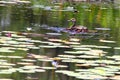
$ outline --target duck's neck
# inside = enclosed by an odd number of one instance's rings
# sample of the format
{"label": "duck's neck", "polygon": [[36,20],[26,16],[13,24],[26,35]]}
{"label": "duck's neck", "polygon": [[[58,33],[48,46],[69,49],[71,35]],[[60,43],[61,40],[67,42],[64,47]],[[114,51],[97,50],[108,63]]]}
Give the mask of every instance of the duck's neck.
{"label": "duck's neck", "polygon": [[76,21],[74,21],[72,26],[70,27],[75,27],[76,25]]}

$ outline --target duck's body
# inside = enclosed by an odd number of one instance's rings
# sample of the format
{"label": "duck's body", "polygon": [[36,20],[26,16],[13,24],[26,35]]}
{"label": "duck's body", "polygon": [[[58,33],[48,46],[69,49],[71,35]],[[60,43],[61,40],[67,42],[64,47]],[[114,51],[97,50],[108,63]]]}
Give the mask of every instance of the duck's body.
{"label": "duck's body", "polygon": [[70,19],[72,20],[68,20],[70,21],[74,24],[69,28],[67,28],[67,30],[79,32],[84,32],[82,33],[87,32],[88,32],[88,31],[87,27],[82,26],[78,25],[76,25],[76,19],[74,18]]}

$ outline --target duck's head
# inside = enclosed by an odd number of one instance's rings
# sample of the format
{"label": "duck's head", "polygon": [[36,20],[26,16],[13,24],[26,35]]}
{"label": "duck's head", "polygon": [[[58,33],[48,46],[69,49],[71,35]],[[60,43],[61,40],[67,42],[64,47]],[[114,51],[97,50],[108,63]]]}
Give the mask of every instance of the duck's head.
{"label": "duck's head", "polygon": [[76,22],[76,19],[75,18],[71,18],[71,19],[67,21]]}

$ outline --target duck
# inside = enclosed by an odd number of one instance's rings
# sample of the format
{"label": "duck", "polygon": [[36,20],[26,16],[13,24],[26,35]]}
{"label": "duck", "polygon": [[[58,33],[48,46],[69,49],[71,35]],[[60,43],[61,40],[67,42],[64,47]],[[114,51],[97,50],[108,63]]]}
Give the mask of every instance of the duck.
{"label": "duck", "polygon": [[71,20],[67,20],[73,23],[68,29],[67,27],[67,30],[72,31],[79,33],[81,32],[84,33],[88,32],[88,28],[84,26],[78,25],[76,25],[76,19],[74,18],[69,19]]}

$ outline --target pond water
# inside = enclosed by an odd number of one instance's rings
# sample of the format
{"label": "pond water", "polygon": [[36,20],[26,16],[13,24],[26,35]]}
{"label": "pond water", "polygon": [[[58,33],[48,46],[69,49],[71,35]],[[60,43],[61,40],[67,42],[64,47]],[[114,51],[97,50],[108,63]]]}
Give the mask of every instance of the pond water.
{"label": "pond water", "polygon": [[[77,22],[77,25],[82,25],[87,27],[87,28],[92,30],[96,28],[110,28],[110,31],[102,31],[109,34],[106,39],[107,39],[110,41],[115,41],[115,43],[113,42],[106,42],[102,40],[105,35],[100,35],[99,39],[102,41],[98,43],[98,39],[94,38],[84,39],[79,39],[81,40],[80,43],[85,46],[90,45],[98,45],[97,47],[104,46],[109,46],[113,48],[102,48],[109,53],[108,55],[120,54],[120,48],[119,50],[120,44],[120,5],[118,4],[109,4],[103,3],[99,4],[93,3],[92,4],[88,3],[79,3],[73,4],[69,6],[68,4],[51,4],[48,6],[49,5],[37,4],[32,5],[34,4],[18,3],[20,4],[10,4],[0,5],[0,31],[9,31],[28,32],[27,29],[28,28],[32,28],[31,34],[32,33],[41,33],[45,34],[51,31],[47,30],[45,30],[40,27],[42,26],[57,27],[61,27],[66,28],[70,26],[72,24],[67,21],[72,18],[76,18]],[[63,33],[60,38],[66,40],[68,37],[68,35]],[[54,50],[45,49],[48,50],[45,52],[53,52],[54,54]],[[53,69],[48,69],[48,73],[45,73],[49,76],[52,76],[47,74]],[[38,39],[42,40],[41,37],[35,37],[33,38]],[[31,74],[27,77],[31,76],[34,71],[29,71]],[[45,77],[42,79],[48,80],[49,77]],[[26,73],[28,72],[21,71],[21,73]],[[15,78],[15,80],[21,80],[22,78],[21,79]],[[63,51],[58,51],[58,53],[61,53]],[[51,78],[51,80],[56,80],[53,78]],[[40,60],[37,61],[45,61],[40,59]],[[46,46],[50,48],[52,46]],[[19,76],[15,74],[13,74],[16,76]],[[27,67],[23,67],[21,68],[25,68]],[[22,75],[23,77],[26,75]],[[71,79],[68,80],[72,80],[72,77]],[[64,61],[67,62],[67,60]],[[40,44],[35,44],[38,45]],[[45,46],[40,46],[43,47]],[[53,55],[54,56],[57,54]],[[69,75],[71,74],[66,74]],[[35,75],[37,75],[36,73]],[[59,71],[58,72],[59,74]]]}
{"label": "pond water", "polygon": [[104,28],[109,28],[112,30],[108,33],[110,33],[111,40],[113,40],[117,41],[116,47],[117,46],[119,46],[120,42],[119,43],[120,37],[120,31],[119,33],[120,27],[119,28],[120,22],[120,11],[119,4],[108,4],[104,3],[98,4],[92,3],[94,4],[84,3],[79,3],[73,4],[69,6],[68,4],[64,5],[66,4],[51,4],[50,6],[46,5],[38,4],[31,5],[33,4],[27,4],[23,3],[25,4],[12,4],[1,5],[0,8],[0,29],[2,31],[6,30],[19,31],[26,31],[27,26],[28,27],[30,27],[34,28],[34,32],[38,33],[45,32],[38,28],[42,25],[54,26],[61,27],[68,27],[72,24],[68,22],[69,19],[74,17],[75,18],[77,19],[77,25],[81,25],[86,26],[89,28],[87,29],[92,29],[101,27]]}

